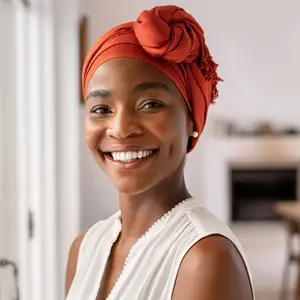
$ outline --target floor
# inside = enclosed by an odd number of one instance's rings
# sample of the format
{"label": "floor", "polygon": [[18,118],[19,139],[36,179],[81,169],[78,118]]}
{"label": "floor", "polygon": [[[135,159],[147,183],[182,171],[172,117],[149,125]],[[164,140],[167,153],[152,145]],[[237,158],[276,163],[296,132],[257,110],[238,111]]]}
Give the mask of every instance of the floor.
{"label": "floor", "polygon": [[[256,300],[279,300],[285,256],[286,235],[285,229],[283,224],[274,222],[276,223],[257,223],[235,224],[231,226],[232,230],[236,233],[244,248],[252,273],[255,288]],[[296,274],[295,266],[291,268],[291,285],[290,289],[293,290],[293,283],[295,282]],[[291,300],[290,295],[284,300]]]}

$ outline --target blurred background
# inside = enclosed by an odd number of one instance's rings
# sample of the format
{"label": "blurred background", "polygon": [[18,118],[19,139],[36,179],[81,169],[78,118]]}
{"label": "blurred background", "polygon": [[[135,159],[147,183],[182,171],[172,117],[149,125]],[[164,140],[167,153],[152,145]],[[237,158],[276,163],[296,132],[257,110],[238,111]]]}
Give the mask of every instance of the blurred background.
{"label": "blurred background", "polygon": [[196,149],[189,155],[186,170],[187,183],[193,195],[203,200],[211,211],[230,226],[240,239],[249,261],[258,300],[299,299],[295,294],[300,288],[297,239],[299,235],[300,213],[299,203],[300,127],[299,73],[300,67],[300,2],[296,0],[281,1],[209,0],[161,1],[81,0],[0,0],[0,296],[1,300],[16,299],[15,280],[17,276],[21,300],[64,299],[64,278],[67,256],[72,240],[83,230],[98,220],[106,218],[118,208],[117,193],[93,161],[86,148],[83,138],[83,105],[80,88],[80,69],[86,52],[100,36],[114,25],[136,19],[141,10],[164,4],[177,4],[190,12],[203,26],[211,53],[219,64],[220,75],[225,80],[220,86],[220,97],[210,110],[207,127]]}

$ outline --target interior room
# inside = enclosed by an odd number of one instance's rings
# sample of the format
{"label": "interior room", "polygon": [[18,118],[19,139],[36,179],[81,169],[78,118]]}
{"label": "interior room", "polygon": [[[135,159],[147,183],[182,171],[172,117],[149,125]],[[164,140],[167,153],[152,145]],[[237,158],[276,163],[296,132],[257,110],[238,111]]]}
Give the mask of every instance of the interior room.
{"label": "interior room", "polygon": [[18,294],[21,300],[64,299],[64,280],[69,249],[75,237],[98,221],[107,218],[118,210],[118,193],[106,176],[95,163],[84,141],[84,123],[85,105],[82,94],[80,78],[83,61],[89,49],[105,32],[114,26],[135,19],[141,11],[157,5],[177,5],[192,13],[195,18],[205,29],[205,36],[211,52],[218,63],[220,76],[225,80],[219,84],[219,97],[210,108],[205,129],[195,149],[187,155],[185,171],[186,183],[193,197],[200,199],[210,211],[231,228],[242,244],[251,270],[257,300],[279,300],[300,299],[300,271],[298,242],[300,231],[300,107],[298,87],[300,64],[300,4],[299,0],[281,1],[209,0],[197,1],[129,1],[111,0],[107,2],[99,0],[0,0],[0,237],[0,300],[10,300]]}

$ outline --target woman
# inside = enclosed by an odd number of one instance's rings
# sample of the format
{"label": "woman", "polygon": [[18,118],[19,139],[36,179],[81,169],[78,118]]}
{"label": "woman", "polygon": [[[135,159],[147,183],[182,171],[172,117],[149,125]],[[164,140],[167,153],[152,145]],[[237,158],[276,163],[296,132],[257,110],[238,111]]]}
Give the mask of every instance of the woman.
{"label": "woman", "polygon": [[78,237],[71,247],[67,271],[66,286],[68,300],[101,300],[105,299],[150,300],[247,300],[254,299],[249,271],[241,246],[231,231],[205,208],[201,202],[191,197],[184,182],[184,167],[186,154],[194,148],[205,123],[208,107],[217,96],[217,84],[220,79],[216,72],[217,65],[213,61],[206,46],[202,27],[186,12],[177,6],[162,6],[141,13],[137,21],[121,25],[108,32],[97,42],[88,55],[84,65],[82,79],[84,95],[86,99],[85,134],[86,142],[95,160],[118,190],[120,210],[108,219],[97,223],[84,234]]}

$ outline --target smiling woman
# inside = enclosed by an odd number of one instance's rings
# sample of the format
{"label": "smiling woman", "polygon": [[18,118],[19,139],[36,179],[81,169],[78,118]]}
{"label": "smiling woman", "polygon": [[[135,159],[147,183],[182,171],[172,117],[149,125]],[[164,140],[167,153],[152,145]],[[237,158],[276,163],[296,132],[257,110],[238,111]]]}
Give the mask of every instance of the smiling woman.
{"label": "smiling woman", "polygon": [[85,61],[82,78],[83,92],[86,100],[85,119],[85,140],[95,160],[119,192],[120,210],[108,219],[97,223],[76,239],[71,248],[66,279],[67,300],[87,299],[100,300],[104,299],[157,300],[181,299],[190,300],[247,300],[254,299],[250,273],[242,248],[233,233],[220,221],[205,208],[202,202],[192,197],[186,187],[184,177],[185,157],[195,146],[205,124],[208,108],[217,96],[217,84],[220,79],[216,72],[217,66],[213,61],[206,45],[202,28],[187,12],[177,6],[162,6],[141,13],[137,21],[121,25],[108,32],[92,48]]}

